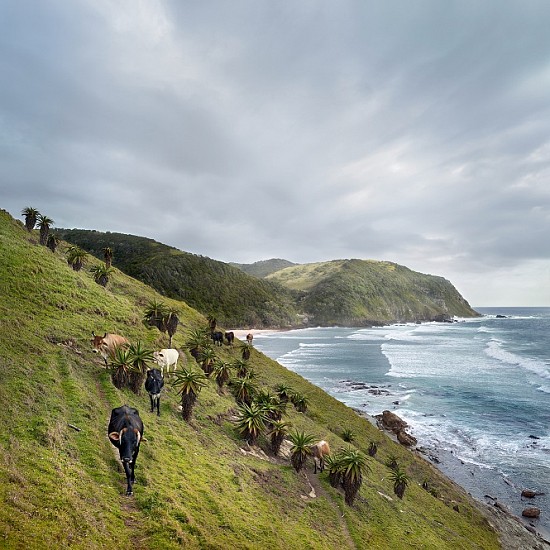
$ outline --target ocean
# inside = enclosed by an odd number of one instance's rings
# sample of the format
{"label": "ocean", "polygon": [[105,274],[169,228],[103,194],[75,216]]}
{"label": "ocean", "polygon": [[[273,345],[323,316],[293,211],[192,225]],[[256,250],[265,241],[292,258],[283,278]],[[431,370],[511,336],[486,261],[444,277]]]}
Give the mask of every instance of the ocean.
{"label": "ocean", "polygon": [[[550,315],[550,308],[476,308],[482,317],[471,319],[458,319],[453,323],[402,324],[372,328],[315,328],[255,334],[255,347],[349,406],[373,416],[387,409],[393,411],[409,424],[409,431],[443,471],[478,499],[491,503],[496,499],[518,515],[529,505],[541,508],[541,518],[530,522],[543,533],[550,532]],[[546,494],[528,500],[520,496],[524,488]]]}

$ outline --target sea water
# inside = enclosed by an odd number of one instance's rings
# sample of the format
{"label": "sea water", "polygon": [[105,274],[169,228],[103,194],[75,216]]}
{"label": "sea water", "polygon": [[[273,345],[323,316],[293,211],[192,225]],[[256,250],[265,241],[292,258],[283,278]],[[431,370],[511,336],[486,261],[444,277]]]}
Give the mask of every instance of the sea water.
{"label": "sea water", "polygon": [[[550,308],[477,308],[482,316],[448,323],[401,324],[374,328],[317,328],[257,334],[253,340],[257,348],[289,369],[296,372],[349,406],[371,415],[380,414],[384,409],[392,410],[410,425],[409,431],[434,460],[441,459],[439,466],[478,499],[497,499],[519,515],[524,507],[533,505],[542,509],[541,517],[534,525],[547,532],[550,527]],[[545,494],[530,500],[520,498],[521,490],[528,488]]]}

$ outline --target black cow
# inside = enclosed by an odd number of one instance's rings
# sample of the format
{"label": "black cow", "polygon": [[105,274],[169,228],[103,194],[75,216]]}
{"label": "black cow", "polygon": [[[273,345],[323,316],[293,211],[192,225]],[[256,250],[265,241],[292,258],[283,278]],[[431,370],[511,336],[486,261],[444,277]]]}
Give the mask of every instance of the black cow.
{"label": "black cow", "polygon": [[108,428],[108,437],[112,444],[119,449],[119,455],[125,470],[127,482],[127,488],[126,495],[132,495],[133,491],[132,487],[135,480],[134,470],[144,429],[143,423],[139,416],[137,409],[125,405],[112,409],[111,417]]}
{"label": "black cow", "polygon": [[228,345],[233,345],[234,339],[235,337],[234,332],[230,331],[232,332],[226,332],[225,335],[226,340]]}
{"label": "black cow", "polygon": [[214,331],[212,332],[211,333],[211,337],[214,342],[215,345],[223,346],[223,333],[220,331]]}
{"label": "black cow", "polygon": [[160,370],[155,368],[156,369],[148,369],[145,382],[145,388],[149,395],[150,396],[151,412],[153,412],[155,407],[157,408],[157,415],[160,416],[160,394],[162,389],[164,385],[164,378],[162,375]]}

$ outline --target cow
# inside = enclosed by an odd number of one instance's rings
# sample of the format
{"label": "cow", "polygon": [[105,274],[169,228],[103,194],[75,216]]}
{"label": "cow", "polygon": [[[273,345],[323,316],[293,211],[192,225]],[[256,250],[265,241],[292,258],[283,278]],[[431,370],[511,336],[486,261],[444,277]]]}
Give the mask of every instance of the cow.
{"label": "cow", "polygon": [[215,345],[223,346],[223,333],[220,331],[214,331],[212,332],[211,333],[211,337],[214,342]]}
{"label": "cow", "polygon": [[149,369],[146,374],[145,387],[150,396],[151,412],[154,412],[155,406],[157,410],[157,416],[160,416],[160,394],[162,389],[164,385],[164,378],[160,370],[156,369]]}
{"label": "cow", "polygon": [[252,345],[253,338],[253,334],[252,333],[248,333],[250,334],[247,334],[246,339],[248,345]]}
{"label": "cow", "polygon": [[233,345],[234,339],[235,337],[234,332],[230,331],[232,332],[226,332],[225,335],[226,340],[228,345],[231,346]]}
{"label": "cow", "polygon": [[92,332],[92,340],[91,338],[92,350],[95,353],[100,353],[104,360],[107,367],[108,363],[108,359],[113,357],[113,356],[117,347],[125,346],[129,344],[128,340],[124,337],[116,334],[105,333],[103,337],[95,335],[95,332]]}
{"label": "cow", "polygon": [[172,366],[174,371],[176,370],[179,357],[179,352],[175,349],[160,349],[162,350],[153,352],[153,361],[159,365],[162,375],[164,375],[164,370],[166,367],[166,372],[168,375]]}
{"label": "cow", "polygon": [[315,444],[310,447],[311,452],[313,457],[315,466],[314,470],[314,474],[316,474],[318,469],[321,473],[324,470],[325,462],[324,460],[326,456],[330,454],[330,447],[327,441],[321,440]]}
{"label": "cow", "polygon": [[126,474],[127,486],[126,495],[129,496],[133,494],[133,485],[135,481],[135,477],[134,470],[139,451],[140,443],[143,437],[144,426],[137,409],[124,405],[120,407],[112,409],[111,416],[108,428],[108,438],[113,445],[118,448],[120,457]]}

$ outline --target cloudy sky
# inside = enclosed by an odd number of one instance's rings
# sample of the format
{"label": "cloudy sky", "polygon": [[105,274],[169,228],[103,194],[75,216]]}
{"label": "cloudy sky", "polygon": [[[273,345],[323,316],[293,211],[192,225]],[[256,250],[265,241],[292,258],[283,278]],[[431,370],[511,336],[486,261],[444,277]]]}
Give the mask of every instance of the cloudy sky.
{"label": "cloudy sky", "polygon": [[19,219],[22,208],[32,206],[54,219],[56,227],[96,229],[146,236],[181,249],[220,260],[246,263],[276,257],[300,263],[346,258],[388,260],[449,279],[472,305],[550,305],[550,4],[547,0],[287,1],[245,0],[199,2],[179,0],[3,0],[0,8],[0,206]]}

